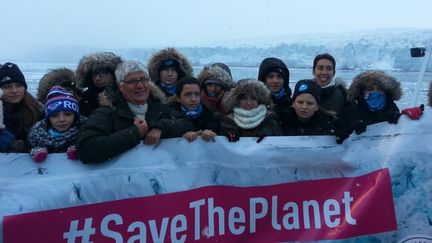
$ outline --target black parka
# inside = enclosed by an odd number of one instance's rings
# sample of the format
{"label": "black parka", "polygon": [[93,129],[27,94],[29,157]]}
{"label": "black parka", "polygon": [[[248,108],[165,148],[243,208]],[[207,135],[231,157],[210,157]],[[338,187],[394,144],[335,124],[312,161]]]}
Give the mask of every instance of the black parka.
{"label": "black parka", "polygon": [[[106,90],[106,94],[109,99],[109,103],[101,102],[101,107],[94,111],[90,116],[86,123],[82,126],[78,135],[76,145],[79,158],[84,163],[103,162],[132,148],[139,144],[142,138],[137,127],[133,124],[135,117],[121,94],[118,90]],[[157,128],[162,131],[161,138],[166,138],[181,137],[184,133],[193,129],[193,124],[182,114],[172,109],[165,105],[151,93],[147,102],[148,106],[148,110],[146,114],[146,121],[150,129]]]}

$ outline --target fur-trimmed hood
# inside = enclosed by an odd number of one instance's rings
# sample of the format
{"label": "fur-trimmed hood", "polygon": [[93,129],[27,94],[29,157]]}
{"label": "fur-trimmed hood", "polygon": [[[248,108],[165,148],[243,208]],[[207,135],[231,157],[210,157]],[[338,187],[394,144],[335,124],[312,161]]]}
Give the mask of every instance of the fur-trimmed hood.
{"label": "fur-trimmed hood", "polygon": [[87,55],[81,58],[76,71],[76,80],[77,78],[76,87],[79,88],[85,88],[89,86],[89,82],[91,82],[92,76],[92,72],[103,69],[107,69],[113,72],[113,76],[117,67],[123,60],[118,56],[111,52],[98,52],[100,53],[95,53]]}
{"label": "fur-trimmed hood", "polygon": [[264,83],[254,79],[243,79],[238,81],[228,94],[224,103],[224,107],[226,111],[232,111],[239,103],[240,95],[249,95],[257,100],[259,104],[263,104],[267,106],[271,105],[272,101],[271,94],[270,90],[266,87]]}
{"label": "fur-trimmed hood", "polygon": [[212,80],[219,81],[223,87],[224,90],[228,90],[232,88],[234,85],[234,83],[230,75],[225,70],[220,67],[215,65],[210,65],[212,66],[205,66],[198,76],[197,80],[198,79],[200,83],[201,88],[204,88],[204,82],[207,80]]}
{"label": "fur-trimmed hood", "polygon": [[39,82],[38,88],[37,91],[37,98],[40,102],[45,103],[46,96],[48,93],[51,87],[55,86],[55,85],[71,87],[75,87],[76,80],[75,73],[74,71],[68,68],[59,68],[57,69],[53,69],[48,72],[43,76]]}
{"label": "fur-trimmed hood", "polygon": [[[122,97],[121,93],[115,85],[113,85],[108,87],[100,94],[99,95],[99,102],[100,106],[108,106],[113,107],[113,104],[120,101],[124,100],[123,95]],[[164,104],[165,104],[167,99],[165,95],[162,90],[154,84],[153,83],[149,83],[150,87],[150,92],[149,99],[156,99],[160,102]]]}
{"label": "fur-trimmed hood", "polygon": [[402,92],[400,82],[393,77],[389,75],[382,71],[376,70],[371,70],[373,71],[368,71],[360,74],[355,77],[350,86],[348,90],[348,101],[353,102],[351,101],[359,100],[363,97],[365,88],[372,83],[376,83],[380,85],[384,90],[386,94],[390,100],[398,100],[402,97]]}
{"label": "fur-trimmed hood", "polygon": [[179,79],[185,76],[193,76],[193,69],[191,64],[187,58],[175,48],[167,48],[157,52],[153,54],[149,60],[147,65],[149,72],[150,79],[157,84],[160,82],[159,78],[159,74],[158,70],[162,63],[164,61],[168,59],[173,59],[179,62],[179,67],[182,73],[179,73],[178,79]]}

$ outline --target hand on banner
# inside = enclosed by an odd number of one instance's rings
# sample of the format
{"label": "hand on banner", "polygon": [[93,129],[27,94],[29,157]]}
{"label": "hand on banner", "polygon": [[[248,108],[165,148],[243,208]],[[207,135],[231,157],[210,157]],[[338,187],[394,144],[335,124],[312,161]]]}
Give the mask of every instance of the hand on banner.
{"label": "hand on banner", "polygon": [[229,133],[225,135],[228,138],[229,142],[236,142],[240,140],[238,139],[240,139],[238,134],[235,133],[237,132],[229,132]]}
{"label": "hand on banner", "polygon": [[402,110],[401,114],[407,115],[411,120],[418,120],[422,115],[424,110],[424,106],[422,103],[420,106],[411,108],[407,108],[403,110]]}
{"label": "hand on banner", "polygon": [[47,157],[48,153],[46,148],[38,147],[32,149],[31,150],[30,154],[33,160],[38,163],[42,163]]}
{"label": "hand on banner", "polygon": [[73,160],[77,160],[78,158],[75,146],[70,146],[67,150],[67,155],[68,159]]}

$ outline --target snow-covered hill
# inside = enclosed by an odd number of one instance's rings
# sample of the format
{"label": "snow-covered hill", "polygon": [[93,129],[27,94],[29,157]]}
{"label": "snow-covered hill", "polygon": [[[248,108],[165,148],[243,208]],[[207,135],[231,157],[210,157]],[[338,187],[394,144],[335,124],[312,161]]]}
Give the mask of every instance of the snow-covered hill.
{"label": "snow-covered hill", "polygon": [[[413,47],[432,47],[432,29],[381,29],[380,30],[333,34],[298,34],[286,36],[272,36],[264,38],[254,39],[229,40],[225,42],[209,43],[205,46],[176,46],[185,53],[195,66],[200,66],[215,62],[224,62],[231,66],[248,66],[257,67],[264,58],[272,56],[277,57],[285,61],[290,68],[311,68],[314,57],[319,53],[328,52],[335,56],[338,69],[351,69],[360,70],[375,69],[409,71],[419,71],[423,58],[411,58],[409,49]],[[95,47],[59,46],[61,47],[50,47],[21,52],[17,50],[16,55],[9,57],[0,57],[0,63],[9,60],[32,62],[62,62],[77,63],[84,54],[97,51],[112,51],[128,59],[137,59],[146,63],[149,58],[157,49],[153,48],[125,48],[119,47],[111,49],[102,49]],[[432,72],[432,62],[427,70]]]}

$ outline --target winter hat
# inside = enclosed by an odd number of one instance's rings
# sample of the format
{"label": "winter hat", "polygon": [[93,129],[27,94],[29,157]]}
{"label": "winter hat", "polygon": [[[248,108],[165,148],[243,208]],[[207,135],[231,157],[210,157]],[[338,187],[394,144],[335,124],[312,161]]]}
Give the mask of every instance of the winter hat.
{"label": "winter hat", "polygon": [[314,96],[318,104],[320,103],[321,97],[321,88],[314,80],[308,79],[304,79],[306,80],[301,80],[296,83],[292,99],[295,100],[297,96],[304,93],[308,93]]}
{"label": "winter hat", "polygon": [[163,70],[171,67],[176,69],[178,73],[180,64],[177,60],[170,58],[165,60],[164,60],[158,68],[158,72],[162,71]]}
{"label": "winter hat", "polygon": [[27,85],[23,74],[17,65],[13,63],[8,62],[0,66],[0,87],[13,82],[19,83],[25,86],[26,90],[27,89]]}
{"label": "winter hat", "polygon": [[281,74],[283,79],[284,79],[284,88],[286,88],[285,85],[289,83],[289,76],[290,74],[288,68],[284,62],[277,58],[271,57],[263,60],[259,68],[258,80],[265,82],[266,77],[269,73],[274,72]]}
{"label": "winter hat", "polygon": [[201,82],[201,87],[203,87],[207,84],[212,83],[216,83],[222,86],[224,90],[228,90],[235,85],[231,77],[228,72],[227,73],[224,69],[217,65],[211,65],[209,66],[205,66],[203,70],[199,74],[197,79]]}
{"label": "winter hat", "polygon": [[[191,64],[189,60],[181,53],[177,49],[173,48],[165,48],[153,54],[150,58],[147,65],[149,73],[150,79],[154,82],[159,85],[160,79],[159,81],[161,66],[168,64],[162,64],[168,60],[175,60],[178,64],[177,69],[178,75],[178,79],[179,79],[185,76],[193,76],[193,69]],[[174,65],[174,61],[171,65]]]}
{"label": "winter hat", "polygon": [[237,106],[240,99],[240,97],[247,95],[257,100],[259,104],[263,104],[268,107],[272,102],[270,90],[266,87],[264,83],[254,79],[243,79],[239,80],[227,95],[226,99],[224,101],[224,106],[227,111],[233,111],[235,106]]}
{"label": "winter hat", "polygon": [[76,118],[79,117],[79,106],[77,101],[73,96],[72,94],[62,87],[60,86],[53,86],[47,96],[47,99],[45,103],[45,119],[48,120],[50,116],[57,112],[64,111],[69,111],[75,113]]}
{"label": "winter hat", "polygon": [[228,73],[232,80],[232,76],[231,71],[229,67],[229,66],[224,63],[216,62],[218,63],[214,63],[210,65],[211,67],[216,66],[221,68]]}

